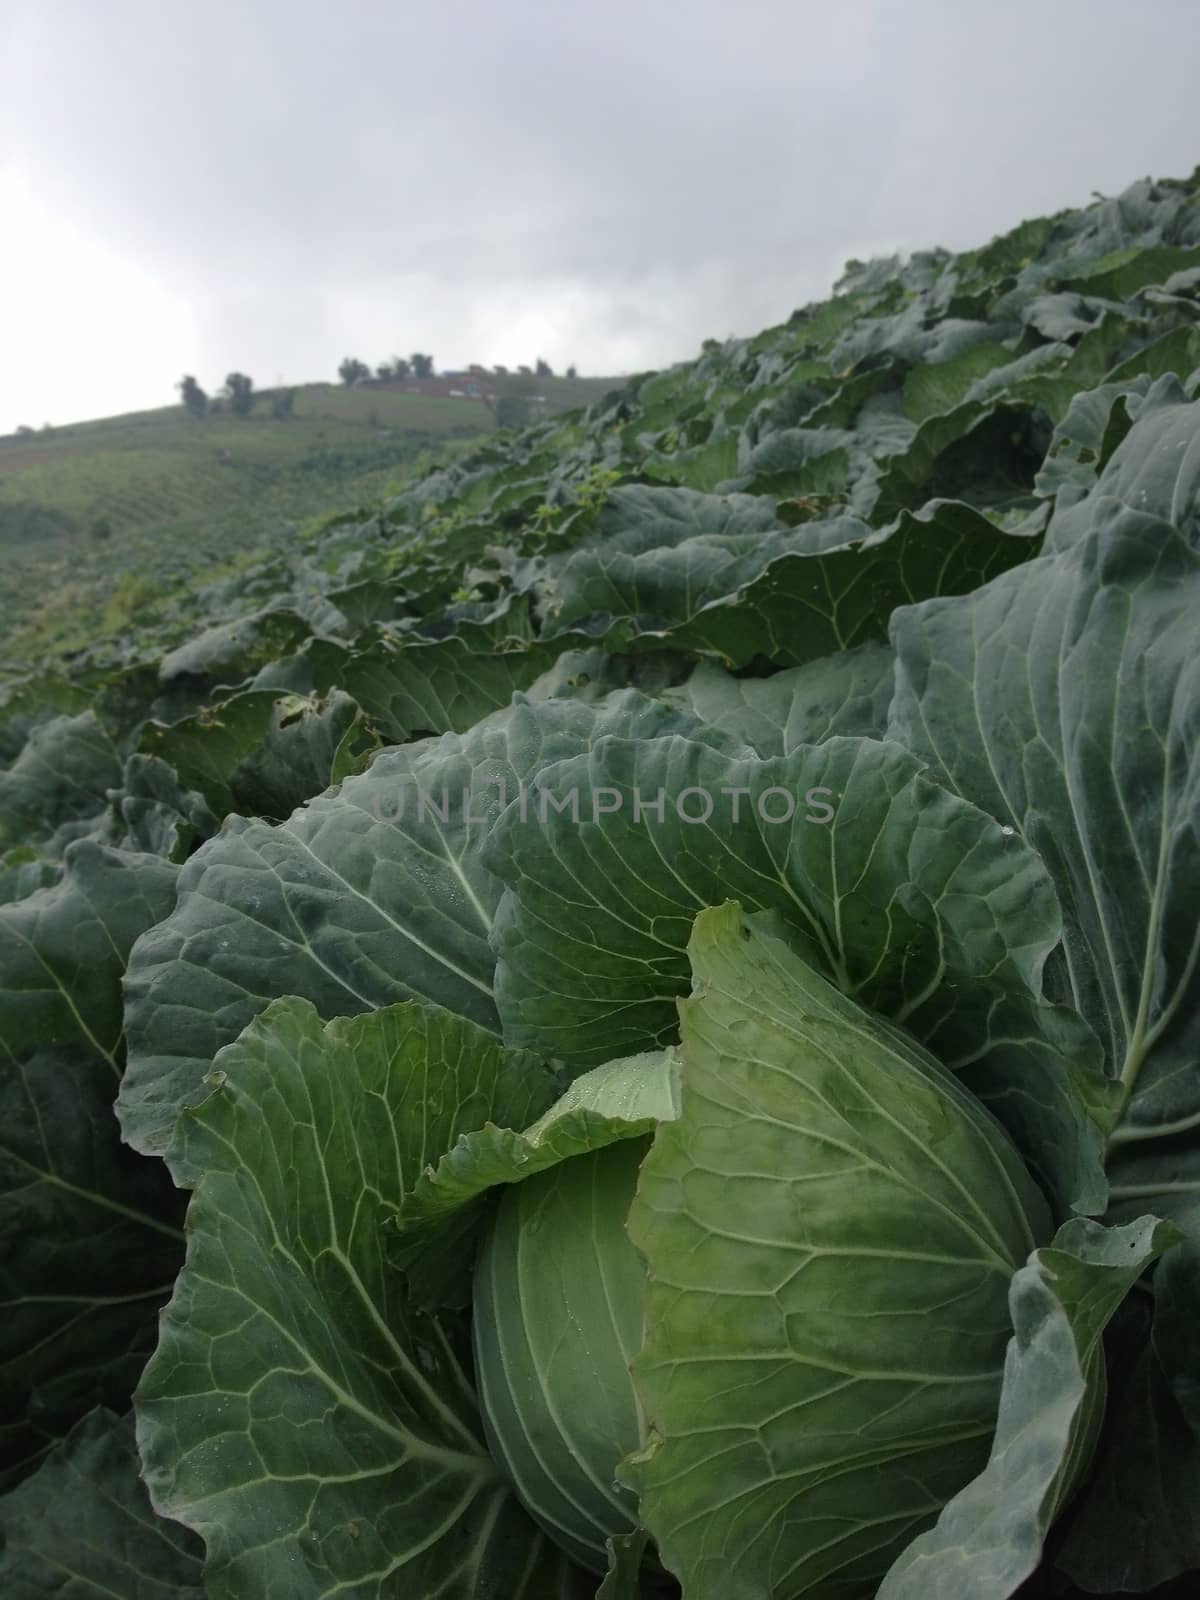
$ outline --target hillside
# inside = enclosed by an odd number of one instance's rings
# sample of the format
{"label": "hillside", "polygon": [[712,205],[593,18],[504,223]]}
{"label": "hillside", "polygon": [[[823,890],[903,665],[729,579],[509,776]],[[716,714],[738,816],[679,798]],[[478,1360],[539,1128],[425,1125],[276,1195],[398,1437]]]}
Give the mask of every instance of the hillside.
{"label": "hillside", "polygon": [[827,300],[518,432],[459,442],[375,501],[342,509],[0,683],[0,1369],[0,1592],[25,1600],[60,1592],[218,1600],[435,1595],[473,1600],[1103,1600],[1194,1597],[1200,1572],[1200,629],[1200,170],[1015,227],[977,249],[848,264]]}
{"label": "hillside", "polygon": [[[293,417],[274,421],[264,395],[247,419],[224,413],[191,419],[179,405],[30,433],[0,436],[0,544],[6,575],[0,606],[0,662],[78,647],[100,632],[129,628],[213,566],[242,561],[260,545],[284,543],[299,528],[334,509],[376,501],[430,453],[494,431],[493,415],[478,403],[431,394],[315,383],[297,388]],[[612,387],[613,380],[552,378],[538,381],[548,415],[582,405]]]}

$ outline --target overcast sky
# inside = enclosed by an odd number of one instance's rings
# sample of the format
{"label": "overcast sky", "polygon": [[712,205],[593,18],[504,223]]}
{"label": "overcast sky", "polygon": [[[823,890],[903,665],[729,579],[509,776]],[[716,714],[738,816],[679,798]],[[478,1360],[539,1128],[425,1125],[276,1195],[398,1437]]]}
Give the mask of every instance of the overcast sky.
{"label": "overcast sky", "polygon": [[545,359],[589,374],[637,371],[692,357],[705,337],[752,333],[827,293],[847,257],[929,247],[971,248],[1027,218],[1117,192],[1141,176],[1185,177],[1200,160],[1200,0],[884,0],[339,0],[203,0],[0,0],[0,432],[174,403],[185,371],[213,393],[234,368],[260,385],[335,379],[340,358],[432,352],[437,368]]}

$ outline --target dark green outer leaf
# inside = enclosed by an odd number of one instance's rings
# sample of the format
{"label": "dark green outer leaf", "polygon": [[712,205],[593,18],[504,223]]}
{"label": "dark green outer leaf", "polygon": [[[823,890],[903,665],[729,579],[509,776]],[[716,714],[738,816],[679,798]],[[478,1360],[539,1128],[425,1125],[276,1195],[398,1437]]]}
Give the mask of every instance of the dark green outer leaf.
{"label": "dark green outer leaf", "polygon": [[59,826],[80,823],[97,816],[104,808],[108,790],[121,784],[121,754],[110,735],[90,710],[74,716],[59,716],[35,728],[14,763],[0,775],[0,847],[48,839]]}
{"label": "dark green outer leaf", "polygon": [[1030,558],[1037,546],[1026,537],[1004,533],[974,509],[955,500],[932,500],[919,511],[901,511],[890,525],[853,542],[826,549],[812,526],[813,550],[779,555],[761,574],[724,598],[711,600],[690,617],[686,611],[670,626],[645,631],[640,624],[616,619],[605,637],[610,648],[623,648],[636,639],[639,648],[693,650],[717,656],[729,667],[743,667],[762,655],[778,665],[797,665],[885,637],[891,611],[922,596],[968,593],[996,573]]}
{"label": "dark green outer leaf", "polygon": [[144,1472],[155,1507],[204,1535],[210,1600],[391,1600],[398,1592],[457,1600],[566,1600],[591,1589],[521,1512],[485,1449],[459,1322],[414,1309],[384,1251],[385,1236],[419,1173],[463,1133],[488,1121],[524,1125],[553,1098],[550,1082],[531,1059],[510,1053],[472,1024],[437,1008],[407,1004],[325,1026],[306,1000],[277,1001],[219,1056],[209,1077],[210,1097],[181,1117],[167,1161],[179,1183],[196,1186],[188,1214],[188,1258],[162,1320],[161,1340],[136,1397]]}
{"label": "dark green outer leaf", "polygon": [[43,673],[24,677],[0,685],[0,766],[7,766],[18,757],[31,732],[39,725],[58,716],[86,710],[89,701],[86,691],[51,670]]}
{"label": "dark green outer leaf", "polygon": [[[510,887],[495,918],[496,992],[508,1042],[563,1061],[573,1073],[618,1054],[659,1047],[675,1038],[674,999],[688,987],[686,944],[696,912],[735,894],[748,909],[776,909],[807,939],[823,972],[873,1010],[901,1021],[945,1060],[972,1073],[972,1084],[1016,1134],[1063,1212],[1073,1203],[1102,1207],[1101,1130],[1087,1109],[1096,1102],[1095,1042],[1073,1015],[1041,1006],[1035,997],[1043,963],[1061,935],[1059,913],[1042,862],[991,818],[926,780],[918,763],[895,744],[837,737],[772,760],[733,757],[680,736],[648,744],[612,739],[541,774],[525,818],[511,809],[492,834],[484,860]],[[767,823],[762,815],[781,817],[790,796],[795,808],[790,821]],[[663,814],[636,809],[663,795]]]}
{"label": "dark green outer leaf", "polygon": [[924,362],[909,369],[904,384],[905,412],[918,425],[929,417],[953,410],[965,400],[974,383],[993,369],[1011,361],[1012,351],[994,341],[970,345],[952,360],[929,364]]}
{"label": "dark green outer leaf", "polygon": [[493,956],[487,939],[502,887],[482,862],[482,846],[504,801],[543,766],[575,753],[611,728],[651,742],[658,733],[697,726],[689,714],[656,704],[631,691],[592,705],[561,701],[532,704],[521,699],[469,731],[382,753],[366,773],[317,798],[277,828],[235,817],[182,868],[178,908],[134,947],[126,983],[129,1062],[117,1104],[126,1139],[148,1154],[165,1149],[179,1107],[195,1100],[209,1061],[267,1002],[281,994],[304,994],[327,1016],[351,1014],[411,997],[426,998],[498,1031],[492,988]]}
{"label": "dark green outer leaf", "polygon": [[[1046,552],[1061,552],[1088,535],[1114,512],[1099,503],[1101,497],[1111,498],[1136,511],[1174,525],[1194,549],[1200,550],[1200,399],[1187,404],[1176,376],[1169,374],[1153,383],[1144,394],[1137,392],[1141,385],[1127,384],[1124,402],[1113,405],[1100,449],[1109,441],[1116,426],[1116,449],[1106,458],[1091,495],[1054,514],[1046,532]],[[1136,419],[1130,428],[1129,415]]]}
{"label": "dark green outer leaf", "polygon": [[139,935],[167,915],[174,903],[178,868],[156,856],[115,850],[84,839],[67,847],[61,881],[0,909],[0,1058],[15,1062],[41,1045],[78,1044],[107,1064],[110,1097],[115,1091],[122,1058],[122,1012],[120,981],[129,951]]}
{"label": "dark green outer leaf", "polygon": [[183,861],[197,843],[213,835],[219,822],[200,793],[182,786],[174,769],[156,758],[135,752],[125,763],[121,788],[109,792],[109,813],[102,837],[123,851],[137,851],[155,854],[174,862]]}
{"label": "dark green outer leaf", "polygon": [[1126,299],[1146,285],[1162,283],[1175,273],[1200,264],[1200,250],[1167,245],[1159,245],[1153,248],[1116,251],[1117,259],[1111,263],[1099,262],[1091,269],[1072,279],[1063,279],[1064,286],[1081,289],[1088,294]]}
{"label": "dark green outer leaf", "polygon": [[682,545],[634,552],[601,546],[574,553],[555,586],[556,605],[551,617],[557,631],[597,616],[649,618],[642,626],[666,627],[692,617],[709,602],[719,601],[759,577],[770,562],[793,549],[804,549],[804,531],[777,530],[738,536],[697,535]]}
{"label": "dark green outer leaf", "polygon": [[13,849],[0,856],[0,907],[22,900],[38,889],[52,886],[61,877],[62,863],[41,857],[33,847],[26,846]]}
{"label": "dark green outer leaf", "polygon": [[162,658],[159,671],[160,684],[167,685],[178,679],[190,679],[196,682],[198,694],[208,685],[222,681],[228,684],[240,683],[257,668],[294,650],[312,633],[312,625],[306,618],[292,611],[267,609],[257,613],[208,628]]}
{"label": "dark green outer leaf", "polygon": [[689,708],[701,721],[721,728],[749,744],[759,757],[785,756],[801,745],[818,743],[832,736],[881,736],[886,728],[893,684],[894,657],[890,647],[876,641],[763,678],[736,678],[711,661],[701,662],[682,686],[667,693],[665,699]]}
{"label": "dark green outer leaf", "polygon": [[1168,1252],[1153,1276],[1153,1324],[1148,1295],[1136,1296],[1121,1309],[1108,1346],[1111,1391],[1105,1428],[1089,1482],[1068,1515],[1064,1538],[1054,1557],[1056,1565],[1089,1592],[1142,1592],[1191,1572],[1182,1593],[1194,1594],[1194,1574],[1200,1570],[1200,1419],[1196,1411],[1197,1331],[1200,1327],[1200,1247],[1190,1240]]}
{"label": "dark green outer leaf", "polygon": [[[1129,393],[1147,389],[1150,379],[1144,376],[1124,382],[1111,381],[1077,393],[1056,429],[1035,483],[1037,494],[1058,497],[1046,535],[1042,553],[1053,553],[1071,541],[1071,525],[1067,508],[1092,489],[1110,454],[1131,424],[1124,402]],[[1087,530],[1088,514],[1083,513],[1083,532]]]}
{"label": "dark green outer leaf", "polygon": [[1045,860],[1064,910],[1065,974],[1054,991],[1093,1025],[1128,1104],[1110,1144],[1114,1215],[1123,1219],[1151,1209],[1200,1227],[1200,928],[1200,654],[1194,645],[1200,604],[1200,557],[1169,524],[1102,497],[1093,533],[1056,556],[1042,558],[951,604],[935,601],[896,613],[892,631],[899,661],[891,731],[952,788],[1018,829]]}
{"label": "dark green outer leaf", "polygon": [[[1057,909],[1041,863],[1016,838],[1005,839],[995,821],[922,778],[920,765],[896,744],[840,737],[770,760],[732,756],[679,735],[652,743],[612,738],[541,773],[524,817],[514,806],[501,818],[488,844],[485,861],[511,888],[495,932],[505,1029],[512,1041],[582,1067],[611,1058],[614,1043],[649,1049],[657,1032],[673,1028],[674,997],[687,982],[686,944],[696,912],[735,893],[750,909],[777,908],[812,941],[826,972],[877,1010],[909,1020],[950,970],[1033,984],[1060,931]],[[662,814],[649,808],[662,794]]]}
{"label": "dark green outer leaf", "polygon": [[37,1472],[0,1501],[0,1590],[14,1600],[205,1600],[201,1541],[189,1531],[154,1514],[140,1476],[132,1412],[122,1417],[99,1407],[88,1414],[45,1460]]}
{"label": "dark green outer leaf", "polygon": [[200,790],[219,817],[235,810],[245,815],[284,818],[311,796],[339,781],[346,774],[335,770],[345,740],[357,732],[365,749],[378,745],[367,730],[360,706],[348,695],[336,690],[323,699],[283,696],[272,690],[254,689],[169,726],[151,722],[141,733],[141,747],[173,765],[184,784]]}
{"label": "dark green outer leaf", "polygon": [[4,1401],[0,1415],[0,1482],[21,1477],[49,1445],[97,1402],[123,1409],[155,1340],[158,1309],[168,1297],[182,1258],[182,1200],[159,1162],[146,1161],[122,1144],[112,1109],[114,1081],[105,1063],[80,1051],[60,1048],[34,1052],[19,1063],[0,1063],[0,1374]]}
{"label": "dark green outer leaf", "polygon": [[98,1401],[123,1408],[153,1340],[157,1309],[169,1292],[181,1255],[181,1202],[161,1166],[143,1161],[122,1145],[112,1108],[123,1058],[120,980],[128,951],[138,936],[173,905],[177,868],[155,856],[122,852],[82,840],[68,847],[61,881],[0,909],[0,1353],[4,1382],[0,1477],[20,1476],[47,1446]]}
{"label": "dark green outer leaf", "polygon": [[508,705],[514,693],[529,688],[537,677],[551,666],[560,647],[550,644],[485,652],[472,647],[456,636],[434,643],[393,646],[383,641],[357,653],[323,641],[315,641],[309,648],[321,690],[342,689],[354,697],[388,740],[399,741],[450,731],[466,732],[484,716]]}
{"label": "dark green outer leaf", "polygon": [[1179,1238],[1174,1227],[1146,1218],[1116,1230],[1078,1219],[1061,1228],[1051,1245],[1036,1251],[1012,1279],[1009,1301],[1015,1335],[1008,1348],[998,1420],[988,1467],[947,1504],[934,1528],[915,1539],[888,1572],[875,1600],[1008,1600],[1039,1563],[1048,1528],[1072,1484],[1064,1480],[1074,1452],[1086,1468],[1091,1449],[1078,1449],[1090,1404],[1102,1412],[1104,1395],[1101,1335],[1114,1310],[1154,1258]]}

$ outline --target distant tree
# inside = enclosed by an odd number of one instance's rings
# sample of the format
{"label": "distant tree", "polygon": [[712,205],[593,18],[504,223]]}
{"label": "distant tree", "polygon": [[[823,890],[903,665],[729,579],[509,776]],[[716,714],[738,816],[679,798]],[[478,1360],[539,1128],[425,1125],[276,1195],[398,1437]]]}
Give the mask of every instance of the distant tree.
{"label": "distant tree", "polygon": [[296,391],[295,387],[284,389],[276,390],[272,398],[272,405],[271,414],[274,419],[285,420],[293,416]]}
{"label": "distant tree", "polygon": [[103,517],[98,517],[93,520],[90,529],[91,537],[98,541],[104,541],[111,537],[112,529],[108,519]]}
{"label": "distant tree", "polygon": [[385,362],[378,365],[375,370],[375,376],[381,380],[387,380],[393,377],[393,369],[389,363]]}
{"label": "distant tree", "polygon": [[410,376],[412,370],[409,360],[395,355],[392,360],[392,372],[395,380],[401,380]]}
{"label": "distant tree", "polygon": [[343,383],[348,386],[360,379],[370,377],[370,368],[358,358],[346,357],[338,367],[338,373]]}
{"label": "distant tree", "polygon": [[517,367],[518,373],[525,376],[533,376],[533,371],[528,365],[522,364]]}
{"label": "distant tree", "polygon": [[187,375],[175,385],[181,392],[182,402],[188,414],[195,417],[203,417],[208,407],[208,397],[192,375]]}
{"label": "distant tree", "polygon": [[500,364],[496,364],[493,369],[496,376],[501,377],[506,377],[509,371],[508,367]]}
{"label": "distant tree", "polygon": [[250,414],[254,404],[253,381],[249,376],[238,372],[231,372],[226,379],[222,392],[228,401],[229,407],[236,415],[244,417]]}
{"label": "distant tree", "polygon": [[566,378],[574,380],[577,376],[577,370],[575,365],[571,363],[566,370]]}
{"label": "distant tree", "polygon": [[552,368],[543,358],[538,357],[536,363],[536,375],[540,377],[553,377],[554,375]]}
{"label": "distant tree", "polygon": [[413,376],[419,379],[431,377],[433,373],[433,355],[414,352],[410,359]]}
{"label": "distant tree", "polygon": [[497,385],[497,398],[494,411],[498,428],[522,428],[529,425],[531,413],[531,401],[536,385],[532,372],[528,368],[515,374],[505,374]]}
{"label": "distant tree", "polygon": [[35,430],[30,426],[25,424],[17,425],[16,433],[19,435],[28,435],[33,434]]}

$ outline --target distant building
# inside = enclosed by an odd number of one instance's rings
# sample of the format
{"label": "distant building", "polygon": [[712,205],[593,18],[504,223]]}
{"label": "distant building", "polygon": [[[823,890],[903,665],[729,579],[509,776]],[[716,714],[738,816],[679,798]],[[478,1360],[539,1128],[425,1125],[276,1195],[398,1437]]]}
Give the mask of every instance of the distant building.
{"label": "distant building", "polygon": [[[428,397],[466,399],[493,405],[496,399],[495,375],[485,368],[477,367],[465,372],[458,370],[424,378],[408,377],[404,379],[371,377],[355,380],[354,386],[373,391],[403,393]],[[545,405],[545,396],[529,396],[529,402],[536,406]],[[473,375],[476,381],[463,381]]]}

